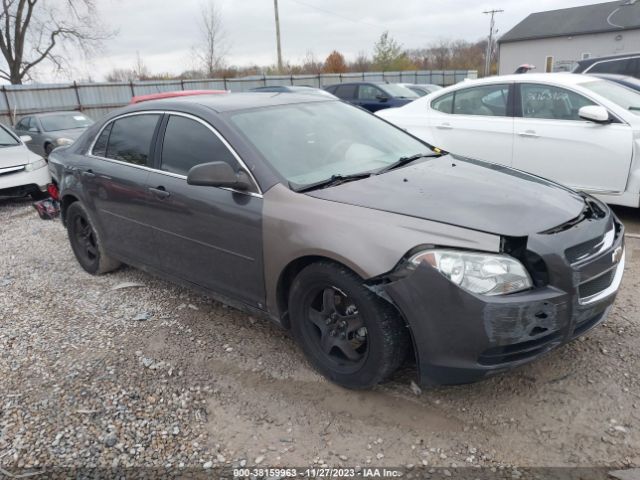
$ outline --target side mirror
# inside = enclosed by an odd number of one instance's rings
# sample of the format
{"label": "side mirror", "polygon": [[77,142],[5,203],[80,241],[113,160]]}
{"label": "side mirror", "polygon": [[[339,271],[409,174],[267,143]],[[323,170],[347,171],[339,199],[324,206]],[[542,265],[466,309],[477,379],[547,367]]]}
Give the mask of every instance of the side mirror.
{"label": "side mirror", "polygon": [[376,99],[382,102],[387,102],[389,99],[390,98],[384,95],[380,94],[378,95],[376,95]]}
{"label": "side mirror", "polygon": [[23,143],[27,143],[32,141],[32,137],[28,135],[21,135],[19,138]]}
{"label": "side mirror", "polygon": [[601,106],[591,105],[593,106],[586,106],[579,108],[578,114],[580,118],[586,120],[601,124],[611,123],[611,119],[607,109]]}
{"label": "side mirror", "polygon": [[226,162],[211,162],[194,166],[189,171],[187,177],[187,183],[190,185],[234,188],[240,190],[246,190],[250,188],[252,184],[247,173],[241,170],[237,172]]}

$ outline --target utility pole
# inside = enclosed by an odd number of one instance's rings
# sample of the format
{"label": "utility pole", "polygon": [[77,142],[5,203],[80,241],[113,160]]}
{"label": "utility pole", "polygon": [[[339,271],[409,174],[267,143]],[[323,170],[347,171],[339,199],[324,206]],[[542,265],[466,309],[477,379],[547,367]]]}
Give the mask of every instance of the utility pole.
{"label": "utility pole", "polygon": [[491,60],[493,49],[493,39],[495,31],[495,14],[504,12],[504,10],[498,9],[495,9],[486,11],[482,12],[491,16],[489,33],[488,42],[485,57],[485,76],[489,76],[491,67]]}
{"label": "utility pole", "polygon": [[280,27],[278,7],[278,0],[274,0],[275,19],[276,29],[277,51],[277,63],[278,73],[282,73],[283,69],[282,58],[281,46],[280,33]]}

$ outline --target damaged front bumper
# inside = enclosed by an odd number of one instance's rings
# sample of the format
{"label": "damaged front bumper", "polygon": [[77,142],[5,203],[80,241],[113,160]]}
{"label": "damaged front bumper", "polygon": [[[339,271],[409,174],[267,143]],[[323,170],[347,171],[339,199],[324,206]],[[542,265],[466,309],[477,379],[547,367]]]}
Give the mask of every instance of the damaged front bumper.
{"label": "damaged front bumper", "polygon": [[[621,281],[624,268],[624,228],[610,212],[604,220],[574,227],[570,231],[552,235],[537,234],[529,238],[529,247],[544,259],[549,276],[548,283],[528,291],[504,296],[483,296],[467,292],[452,283],[435,269],[427,265],[421,265],[409,274],[384,285],[383,289],[403,314],[412,334],[421,384],[425,385],[469,383],[510,369],[531,361],[583,334],[604,320],[610,309]],[[559,248],[560,245],[572,245],[577,240],[588,238],[596,231],[611,231],[615,232],[609,242],[591,255],[572,262],[568,258],[570,249]]]}

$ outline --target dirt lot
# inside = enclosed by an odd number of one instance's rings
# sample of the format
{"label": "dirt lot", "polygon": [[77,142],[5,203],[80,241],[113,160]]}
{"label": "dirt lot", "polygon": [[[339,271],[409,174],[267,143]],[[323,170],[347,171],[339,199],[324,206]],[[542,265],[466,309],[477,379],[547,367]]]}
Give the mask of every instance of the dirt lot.
{"label": "dirt lot", "polygon": [[[75,261],[60,221],[40,221],[28,201],[0,201],[0,467],[6,470],[42,466],[193,466],[205,469],[219,465],[329,465],[530,466],[601,465],[611,467],[640,466],[640,322],[638,292],[640,281],[640,240],[628,238],[628,269],[615,307],[607,322],[577,341],[522,369],[473,385],[433,389],[417,395],[409,388],[414,371],[408,366],[392,382],[369,392],[351,392],[332,385],[313,372],[286,331],[128,267],[99,278],[84,273]],[[640,212],[624,210],[625,220],[640,223]]]}

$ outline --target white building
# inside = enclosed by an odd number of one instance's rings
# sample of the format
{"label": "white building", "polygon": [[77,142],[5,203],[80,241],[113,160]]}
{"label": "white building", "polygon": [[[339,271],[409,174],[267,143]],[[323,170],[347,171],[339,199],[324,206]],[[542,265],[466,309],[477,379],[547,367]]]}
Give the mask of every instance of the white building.
{"label": "white building", "polygon": [[499,74],[513,73],[521,64],[534,64],[537,72],[545,72],[571,70],[575,62],[581,59],[634,52],[640,52],[640,0],[620,0],[616,1],[535,13],[531,14],[499,39]]}

